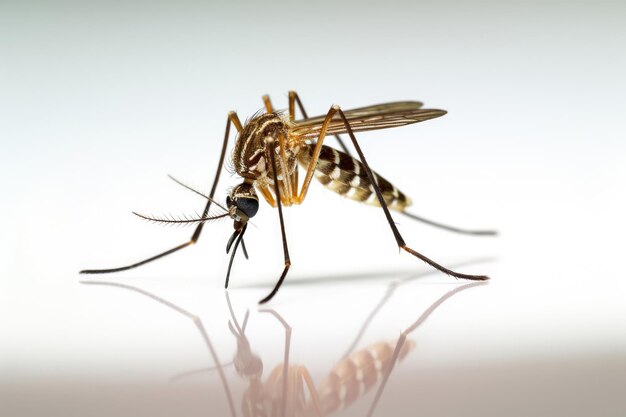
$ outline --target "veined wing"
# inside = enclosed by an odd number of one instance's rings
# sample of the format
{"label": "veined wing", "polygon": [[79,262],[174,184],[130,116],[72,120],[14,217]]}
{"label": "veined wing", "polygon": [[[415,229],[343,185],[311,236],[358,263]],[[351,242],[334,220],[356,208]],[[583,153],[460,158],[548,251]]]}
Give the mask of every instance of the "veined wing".
{"label": "veined wing", "polygon": [[[432,109],[422,109],[422,102],[392,102],[343,111],[349,122],[350,126],[354,132],[383,129],[402,126],[427,120],[446,115],[446,110]],[[305,138],[315,138],[319,136],[324,121],[326,116],[315,117],[296,121],[293,130],[295,134]],[[347,133],[346,127],[340,116],[335,115],[328,125],[327,134],[338,134]]]}

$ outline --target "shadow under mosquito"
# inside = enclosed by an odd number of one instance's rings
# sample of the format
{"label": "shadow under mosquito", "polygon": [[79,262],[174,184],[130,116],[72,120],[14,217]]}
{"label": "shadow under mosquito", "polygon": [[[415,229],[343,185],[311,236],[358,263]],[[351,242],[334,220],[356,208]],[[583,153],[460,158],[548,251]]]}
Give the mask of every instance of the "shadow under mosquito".
{"label": "shadow under mosquito", "polygon": [[[242,406],[248,401],[263,401],[264,385],[271,385],[282,391],[280,408],[283,416],[287,416],[287,410],[293,410],[294,404],[288,394],[301,394],[304,399],[304,386],[308,387],[311,403],[307,405],[308,409],[300,411],[315,415],[325,415],[339,408],[328,409],[326,398],[316,392],[322,388],[316,389],[306,367],[289,364],[289,357],[292,328],[274,308],[259,309],[259,313],[269,313],[281,324],[285,331],[284,354],[283,363],[277,366],[264,383],[261,379],[263,366],[261,358],[253,352],[245,332],[249,316],[249,308],[246,312],[242,325],[239,325],[227,291],[225,295],[231,318],[228,323],[228,327],[237,340],[237,351],[233,361],[226,363],[221,362],[200,317],[161,297],[135,286],[115,282],[97,281],[81,281],[80,284],[116,287],[138,293],[152,299],[191,320],[199,332],[209,352],[215,366],[178,373],[171,378],[172,382],[197,374],[217,371],[225,393],[232,416],[237,415],[230,388],[224,370],[227,365],[234,365],[239,375],[250,383],[250,387],[246,390]],[[413,347],[413,341],[407,345],[407,336],[412,333],[443,303],[456,294],[467,289],[488,284],[488,282],[474,282],[463,285],[456,286],[438,299],[419,316],[415,322],[403,331],[395,344],[388,343],[384,344],[388,350],[394,349],[380,367],[380,373],[376,378],[380,383],[367,415],[371,416],[376,408],[396,363],[403,359]],[[355,338],[330,374],[347,363],[353,364],[353,355],[362,355],[374,347],[369,347],[357,352],[355,350],[366,330],[374,318],[389,300],[397,288],[412,280],[430,273],[410,275],[402,280],[396,280],[389,284],[381,299],[372,310],[359,329]],[[289,392],[288,387],[294,387],[294,380],[298,382],[301,392],[295,393]],[[461,264],[484,262],[489,260],[479,259]],[[346,407],[351,404],[340,404],[335,407]],[[256,407],[260,404],[250,403]],[[322,381],[321,386],[327,381]]]}
{"label": "shadow under mosquito", "polygon": [[[376,271],[369,271],[321,276],[308,276],[300,277],[294,280],[286,280],[283,286],[316,285],[337,282],[342,282],[372,280],[384,278],[399,278],[400,282],[408,281],[437,274],[443,274],[439,271],[431,268],[417,273],[414,269],[398,270]],[[449,265],[455,269],[462,267],[495,262],[499,259],[496,257],[479,257]],[[268,284],[258,283],[259,284],[237,285],[237,288],[244,288],[248,289],[259,288],[265,288]]]}

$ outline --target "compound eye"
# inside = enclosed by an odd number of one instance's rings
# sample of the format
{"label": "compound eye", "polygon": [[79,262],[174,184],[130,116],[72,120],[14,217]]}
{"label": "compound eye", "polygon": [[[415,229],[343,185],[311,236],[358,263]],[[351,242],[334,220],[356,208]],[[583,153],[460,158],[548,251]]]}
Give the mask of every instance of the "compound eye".
{"label": "compound eye", "polygon": [[250,198],[245,197],[237,199],[236,203],[238,210],[240,210],[249,218],[255,216],[259,208],[259,201],[254,198]]}

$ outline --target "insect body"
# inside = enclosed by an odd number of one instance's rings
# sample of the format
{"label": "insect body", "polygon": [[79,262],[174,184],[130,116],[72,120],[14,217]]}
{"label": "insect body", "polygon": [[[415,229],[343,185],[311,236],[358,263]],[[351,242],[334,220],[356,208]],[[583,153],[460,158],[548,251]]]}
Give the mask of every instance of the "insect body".
{"label": "insect body", "polygon": [[348,407],[377,384],[380,390],[384,389],[385,374],[390,373],[394,363],[405,358],[415,346],[415,341],[406,338],[408,333],[403,333],[397,341],[374,343],[360,350],[350,352],[337,362],[320,384],[316,387],[306,366],[290,363],[291,328],[278,312],[271,310],[261,310],[273,315],[285,328],[284,360],[273,369],[263,381],[263,362],[260,356],[253,352],[245,332],[249,314],[248,310],[241,327],[235,317],[227,294],[232,320],[228,323],[232,333],[237,339],[237,350],[233,363],[239,376],[248,381],[248,385],[242,396],[242,414],[247,417],[294,416],[325,416]]}
{"label": "insect body", "polygon": [[[315,177],[327,188],[341,195],[357,201],[373,205],[380,206],[372,184],[367,176],[365,168],[358,160],[340,151],[324,145],[321,150],[315,172]],[[372,171],[385,202],[390,209],[402,211],[412,203],[410,198],[400,191],[388,181],[375,172]],[[309,145],[299,155],[298,160],[304,166],[309,166],[314,150],[314,145]]]}
{"label": "insect body", "polygon": [[393,360],[403,360],[415,345],[415,341],[409,340],[402,347],[397,358],[394,358],[394,351],[397,341],[376,343],[354,353],[337,363],[317,388],[315,386],[307,368],[302,365],[278,364],[263,382],[260,373],[248,376],[250,385],[243,394],[242,405],[244,416],[271,416],[284,415],[280,412],[284,406],[285,416],[325,416],[348,407],[382,380],[385,371]]}
{"label": "insect body", "polygon": [[[399,247],[439,270],[454,277],[473,280],[487,280],[487,276],[458,273],[442,266],[406,245],[391,216],[389,208],[414,219],[438,227],[461,233],[480,235],[495,235],[493,231],[471,231],[448,226],[425,219],[406,212],[411,200],[388,181],[370,169],[354,133],[364,131],[391,128],[419,122],[443,116],[446,112],[442,110],[422,108],[422,103],[412,101],[387,103],[344,111],[338,106],[332,106],[325,116],[308,118],[297,93],[289,92],[289,114],[274,111],[268,96],[264,97],[266,113],[255,115],[243,125],[235,112],[229,112],[218,169],[202,216],[197,218],[171,219],[138,215],[154,222],[173,223],[196,223],[196,228],[190,240],[169,250],[137,263],[115,269],[85,270],[81,273],[107,273],[130,269],[168,255],[196,242],[206,222],[217,218],[230,217],[233,221],[234,231],[226,246],[227,253],[233,249],[225,282],[227,288],[233,259],[240,244],[247,258],[247,253],[243,239],[249,219],[256,215],[260,206],[257,191],[270,206],[278,208],[284,256],[284,268],[273,290],[260,303],[270,300],[279,289],[291,265],[282,211],[283,206],[299,205],[305,200],[311,181],[314,176],[326,187],[339,194],[352,199],[381,207]],[[239,132],[232,154],[232,166],[243,181],[233,188],[226,199],[226,206],[222,206],[213,199],[225,159],[231,123]],[[359,159],[350,155],[338,134],[348,134]],[[335,135],[344,152],[324,145],[327,135]],[[225,212],[214,216],[208,216],[212,204],[218,205]],[[305,118],[295,120],[296,103]],[[300,167],[305,175],[301,183],[299,179]]]}

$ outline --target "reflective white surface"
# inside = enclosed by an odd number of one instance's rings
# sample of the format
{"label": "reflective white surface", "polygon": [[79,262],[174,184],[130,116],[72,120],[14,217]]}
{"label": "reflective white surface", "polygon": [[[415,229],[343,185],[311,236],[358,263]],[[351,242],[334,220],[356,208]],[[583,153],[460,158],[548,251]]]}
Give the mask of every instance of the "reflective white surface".
{"label": "reflective white surface", "polygon": [[[255,385],[230,363],[244,355],[229,324],[242,326],[251,352],[263,365],[262,392],[281,398],[282,388],[271,388],[272,371],[286,363],[302,377],[306,368],[317,391],[348,352],[369,352],[380,342],[392,347],[406,330],[409,350],[383,383],[385,372],[376,375],[375,384],[337,415],[452,416],[625,416],[623,389],[626,383],[626,282],[623,271],[626,153],[624,120],[626,88],[624,5],[542,5],[437,3],[353,4],[314,6],[201,4],[129,6],[63,4],[37,7],[10,2],[3,6],[0,42],[3,54],[0,135],[3,197],[0,226],[0,416],[185,415],[243,415],[244,397]],[[268,293],[283,267],[277,212],[263,204],[245,238],[251,259],[236,258],[228,294],[222,287],[228,259],[223,250],[233,226],[227,221],[207,225],[197,246],[124,274],[95,277],[78,276],[79,269],[122,266],[184,242],[193,231],[145,224],[129,212],[191,214],[202,209],[203,201],[165,178],[168,172],[205,191],[210,188],[228,109],[237,110],[243,120],[261,107],[260,95],[270,93],[276,106],[284,108],[288,89],[298,89],[310,115],[323,114],[333,102],[348,108],[379,102],[414,99],[451,112],[443,118],[408,127],[358,135],[370,165],[412,198],[416,214],[462,227],[499,229],[498,238],[473,238],[439,231],[394,215],[407,244],[447,266],[493,277],[486,285],[467,287],[399,251],[381,212],[338,197],[314,183],[304,205],[284,210],[293,268],[275,300],[260,308],[256,302]],[[220,202],[237,178],[225,174],[218,190]],[[286,325],[291,331],[286,359]]]}

